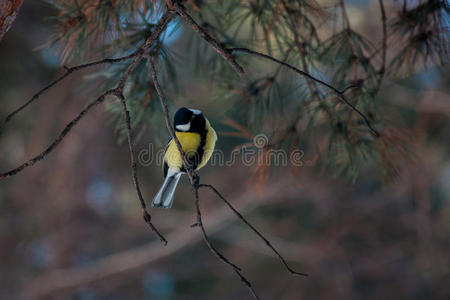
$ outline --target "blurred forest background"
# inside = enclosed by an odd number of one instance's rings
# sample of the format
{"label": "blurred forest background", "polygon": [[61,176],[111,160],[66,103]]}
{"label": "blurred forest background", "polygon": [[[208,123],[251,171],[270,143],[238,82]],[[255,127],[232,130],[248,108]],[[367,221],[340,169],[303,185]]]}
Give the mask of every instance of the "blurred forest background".
{"label": "blurred forest background", "polygon": [[[250,231],[210,192],[201,191],[204,223],[212,239],[228,258],[240,266],[262,299],[450,299],[450,163],[449,156],[450,74],[447,60],[424,68],[422,63],[412,72],[403,72],[401,76],[386,76],[376,97],[378,120],[387,127],[401,129],[402,135],[393,136],[405,142],[404,152],[381,161],[366,156],[362,149],[338,157],[321,149],[329,145],[319,138],[329,127],[316,120],[298,125],[306,133],[309,127],[321,127],[316,138],[295,138],[296,147],[305,153],[302,167],[273,167],[269,170],[246,166],[240,162],[230,166],[208,166],[200,172],[202,182],[214,184],[279,250],[296,270],[310,274],[304,278],[292,277],[258,237]],[[196,220],[191,188],[186,177],[182,180],[175,197],[174,207],[169,210],[151,210],[154,223],[170,241],[165,248],[146,227],[130,174],[129,154],[112,100],[91,111],[56,149],[43,161],[14,176],[0,180],[0,299],[75,299],[79,300],[172,299],[250,299],[251,295],[229,268],[214,257],[203,242],[200,231],[189,226]],[[179,105],[202,109],[219,133],[217,148],[227,153],[251,141],[253,135],[264,133],[275,140],[280,136],[267,132],[269,128],[289,119],[288,111],[301,106],[289,106],[289,97],[308,98],[306,88],[293,84],[298,93],[283,84],[294,78],[306,86],[303,78],[258,59],[252,59],[245,63],[248,76],[229,86],[217,74],[209,79],[204,70],[218,64],[210,61],[216,54],[209,49],[205,57],[189,47],[189,43],[207,44],[192,37],[192,30],[175,20],[174,33],[166,38],[163,45],[165,56],[172,56],[174,63],[163,68],[163,81],[172,114]],[[84,54],[60,52],[57,44],[43,47],[57,33],[52,18],[59,12],[45,1],[25,1],[13,25],[0,42],[0,120],[63,72],[62,64],[72,65],[104,57],[104,53],[86,50]],[[84,70],[61,82],[7,125],[0,134],[0,171],[7,171],[41,152],[83,107],[104,89],[104,79],[118,79],[114,72],[123,72],[124,65]],[[157,98],[147,94],[148,85],[131,98],[144,113],[132,112],[137,140],[135,149],[138,153],[152,144],[156,150],[163,148],[168,135]],[[378,1],[350,0],[345,2],[352,29],[380,45],[382,38],[381,16]],[[138,168],[144,198],[150,202],[162,181],[160,165],[150,164]],[[271,93],[265,105],[257,107],[240,88],[250,86],[255,99],[268,80],[257,77],[270,71],[279,72],[277,93]],[[350,127],[351,117],[346,118],[338,124],[368,135],[367,128],[359,123]],[[389,21],[396,17],[394,7],[401,7],[401,2],[385,1]],[[335,82],[342,88],[353,82],[353,78],[342,81],[331,76],[322,79]],[[118,57],[122,52],[114,52],[122,45],[113,45],[105,57]],[[392,58],[398,48],[390,39],[387,57]],[[370,101],[360,100],[359,105],[365,112],[370,111]],[[171,71],[177,74],[177,86],[167,79]],[[342,106],[334,112],[353,113],[347,107]],[[274,104],[282,98],[287,106],[281,109]],[[411,8],[426,1],[406,1]],[[292,57],[289,62],[302,68],[298,58]],[[231,67],[225,64],[214,68],[218,72]],[[269,49],[255,45],[253,49],[266,53]],[[291,140],[275,146],[290,148]],[[249,118],[242,113],[245,108],[252,112]],[[278,119],[267,117],[276,110]],[[324,19],[333,21],[334,14]],[[318,1],[325,6],[332,2]],[[150,85],[150,78],[141,81]],[[272,54],[284,60],[276,51]],[[329,104],[337,99],[326,99]]]}

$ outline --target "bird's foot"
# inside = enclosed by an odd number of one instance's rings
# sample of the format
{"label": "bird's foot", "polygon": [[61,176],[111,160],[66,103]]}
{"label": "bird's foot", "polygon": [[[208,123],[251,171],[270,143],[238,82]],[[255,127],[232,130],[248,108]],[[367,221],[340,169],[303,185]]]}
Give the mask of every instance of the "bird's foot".
{"label": "bird's foot", "polygon": [[198,174],[194,173],[193,178],[193,182],[194,180],[193,184],[196,189],[198,189],[200,185],[200,178]]}

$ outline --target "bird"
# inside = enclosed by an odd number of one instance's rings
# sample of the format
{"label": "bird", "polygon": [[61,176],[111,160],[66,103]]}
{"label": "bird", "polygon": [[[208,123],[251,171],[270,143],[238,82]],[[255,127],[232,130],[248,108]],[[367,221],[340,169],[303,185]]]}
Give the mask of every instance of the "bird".
{"label": "bird", "polygon": [[[189,165],[193,170],[197,171],[206,165],[212,154],[217,140],[217,135],[210,123],[200,110],[191,108],[181,107],[176,112],[174,116],[174,126],[175,134],[181,145]],[[163,183],[152,202],[152,207],[169,208],[172,206],[176,187],[182,174],[186,173],[181,156],[174,139],[170,137],[165,149],[164,155],[163,172],[165,178]]]}

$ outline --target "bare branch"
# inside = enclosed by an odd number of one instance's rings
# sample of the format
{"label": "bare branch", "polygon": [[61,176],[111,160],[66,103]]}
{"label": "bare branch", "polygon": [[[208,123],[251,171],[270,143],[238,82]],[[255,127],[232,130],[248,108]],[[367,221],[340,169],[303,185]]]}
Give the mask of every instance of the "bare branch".
{"label": "bare branch", "polygon": [[[81,120],[86,113],[92,108],[103,101],[107,95],[113,95],[119,98],[122,104],[127,129],[128,143],[131,160],[132,176],[136,191],[142,207],[144,220],[162,242],[166,245],[167,241],[151,222],[151,216],[148,212],[139,185],[137,174],[137,167],[134,156],[134,151],[132,143],[131,126],[130,117],[123,94],[123,90],[126,82],[130,75],[141,60],[145,52],[161,34],[173,16],[173,11],[166,11],[160,19],[152,33],[146,40],[141,47],[137,49],[134,53],[121,60],[124,60],[134,56],[133,60],[122,75],[118,83],[116,88],[108,90],[82,110],[78,116],[67,125],[57,138],[47,149],[37,156],[18,167],[5,173],[0,174],[0,179],[17,174],[27,167],[32,165],[41,160],[57,146],[77,123]],[[61,77],[39,93],[37,97],[29,101],[21,108],[14,113],[16,113],[25,107],[40,95],[61,80],[77,69],[69,68],[66,71],[65,77]],[[93,65],[108,62],[105,60],[88,64],[77,67],[82,68]]]}
{"label": "bare branch", "polygon": [[[120,274],[130,274],[171,255],[189,246],[194,245],[203,240],[201,236],[189,228],[193,218],[189,217],[177,219],[178,224],[176,230],[169,233],[167,237],[171,242],[166,247],[162,247],[154,240],[134,248],[128,249],[99,258],[90,264],[47,270],[30,280],[22,291],[26,299],[34,299],[51,295],[62,290],[70,290],[82,286],[91,285],[111,278]],[[252,190],[244,190],[236,198],[240,211],[247,214],[262,205],[274,203],[280,190],[285,191],[285,196],[294,197],[299,193],[293,186],[282,180],[273,180],[266,188],[264,194],[255,201],[255,196]],[[208,211],[208,234],[214,234],[226,228],[233,220],[228,207],[217,207]],[[309,244],[302,252],[314,253],[315,249],[311,249]],[[310,189],[306,189],[306,194],[310,193]]]}
{"label": "bare branch", "polygon": [[35,94],[27,101],[8,115],[0,126],[0,135],[3,128],[14,116],[36,100],[43,94],[57,84],[74,72],[87,68],[98,65],[109,63],[115,63],[124,61],[128,59],[137,55],[137,51],[129,55],[117,58],[108,58],[72,67],[69,68],[65,66],[65,73],[43,88]]}
{"label": "bare branch", "polygon": [[199,188],[205,187],[203,188],[208,188],[218,196],[236,215],[239,219],[243,222],[254,232],[263,240],[266,244],[279,258],[288,271],[293,275],[300,276],[308,276],[308,274],[303,273],[295,271],[289,266],[281,254],[275,249],[267,238],[265,238],[263,234],[262,234],[241,215],[231,204],[228,200],[227,200],[220,194],[216,188],[209,184],[201,184],[200,183]]}
{"label": "bare branch", "polygon": [[127,131],[127,137],[129,150],[130,154],[132,175],[133,180],[138,197],[140,201],[143,212],[144,219],[148,225],[155,233],[159,237],[160,241],[167,245],[167,241],[161,233],[156,228],[151,221],[151,216],[148,212],[146,206],[145,201],[142,195],[139,184],[137,173],[137,162],[136,164],[132,138],[131,127],[130,116],[124,97],[122,93],[117,95],[122,105]]}
{"label": "bare branch", "polygon": [[134,53],[124,57],[115,59],[107,59],[82,65],[68,69],[66,74],[56,80],[51,84],[39,92],[19,109],[12,113],[12,116],[18,112],[40,96],[44,92],[49,89],[64,78],[75,71],[86,67],[108,62],[115,61],[115,62],[125,60],[134,56],[134,58],[122,76],[116,88],[107,91],[81,111],[79,115],[75,119],[70,122],[56,139],[45,151],[18,167],[10,171],[4,173],[0,173],[0,179],[17,174],[18,173],[27,167],[41,160],[58,145],[72,128],[92,107],[102,102],[106,95],[112,94],[117,96],[122,94],[125,83],[131,73],[136,67],[142,58],[146,49],[148,49],[160,35],[167,25],[173,16],[173,12],[167,11],[160,19],[151,35],[147,39],[140,48],[137,49]]}
{"label": "bare branch", "polygon": [[232,267],[234,271],[239,277],[242,282],[249,288],[252,294],[255,299],[259,299],[254,290],[251,284],[242,273],[242,270],[238,266],[231,262],[221,253],[217,250],[211,242],[207,234],[202,222],[202,217],[200,208],[199,203],[199,197],[198,192],[199,186],[197,186],[194,191],[195,195],[195,202],[197,214],[197,223],[195,225],[200,227],[203,234],[204,240],[208,247],[216,256],[220,260],[224,263]]}
{"label": "bare branch", "polygon": [[[338,97],[342,101],[360,116],[364,121],[366,125],[375,137],[379,137],[380,135],[378,131],[373,128],[370,122],[366,116],[357,108],[347,100],[343,92],[339,90],[333,86],[313,76],[308,73],[297,68],[285,62],[279,60],[271,56],[255,51],[245,48],[229,48],[228,50],[232,52],[242,52],[262,57],[282,65],[296,72],[301,75],[306,77],[328,88],[334,92]],[[344,91],[348,90],[346,88]]]}
{"label": "bare branch", "polygon": [[88,112],[94,107],[99,104],[102,103],[107,95],[112,95],[115,91],[114,89],[110,89],[102,94],[96,99],[90,103],[70,122],[66,126],[55,140],[42,152],[38,155],[19,166],[9,171],[0,174],[0,179],[15,175],[23,170],[28,167],[33,165],[37,162],[42,160],[51,152],[55,149],[71,130],[86,114]]}
{"label": "bare branch", "polygon": [[[173,16],[173,11],[166,11],[155,26],[155,28],[152,33],[137,50],[130,54],[129,55],[117,58],[108,58],[68,68],[69,67],[64,66],[66,72],[48,85],[43,88],[35,94],[27,101],[22,105],[8,115],[0,126],[0,134],[5,124],[11,120],[11,118],[24,109],[29,105],[39,98],[40,96],[74,72],[87,68],[99,65],[108,63],[108,64],[120,62],[127,60],[133,57],[138,57],[136,64],[142,58],[144,51],[148,49],[153,43],[161,34]],[[129,73],[125,73],[122,77],[121,81],[119,85],[123,87],[125,83],[125,79],[129,76]],[[133,68],[129,70],[131,74],[131,71],[135,69]]]}
{"label": "bare branch", "polygon": [[183,5],[176,2],[173,5],[174,10],[191,26],[193,30],[199,34],[204,40],[212,46],[214,50],[226,60],[241,77],[245,72],[243,68],[238,64],[232,55],[231,52],[221,46],[219,42],[210,35],[207,31],[197,24],[193,18],[189,14]]}
{"label": "bare branch", "polygon": [[200,226],[204,240],[211,252],[220,260],[226,264],[230,265],[243,283],[249,288],[254,298],[259,299],[254,290],[251,284],[246,277],[242,274],[242,270],[237,266],[231,262],[213,246],[207,234],[202,222],[201,211],[199,205],[199,197],[198,192],[199,186],[198,177],[192,169],[186,158],[185,154],[177,137],[170,121],[167,104],[164,98],[158,79],[153,59],[149,56],[149,60],[151,68],[151,76],[162,106],[167,129],[177,145],[177,148],[182,158],[183,164],[186,170],[190,180],[190,182],[194,188],[195,202],[197,213],[197,223],[193,226]]}

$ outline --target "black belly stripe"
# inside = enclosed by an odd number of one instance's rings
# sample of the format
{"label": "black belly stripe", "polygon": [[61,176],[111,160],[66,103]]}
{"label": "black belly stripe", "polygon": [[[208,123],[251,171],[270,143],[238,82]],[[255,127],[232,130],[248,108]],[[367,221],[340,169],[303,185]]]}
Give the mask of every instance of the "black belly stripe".
{"label": "black belly stripe", "polygon": [[[187,157],[189,164],[193,167],[194,171],[202,161],[203,159],[204,152],[204,148],[206,144],[206,140],[208,131],[206,129],[198,134],[200,134],[200,143],[194,155]],[[184,165],[183,165],[181,169],[182,173],[186,171]]]}

